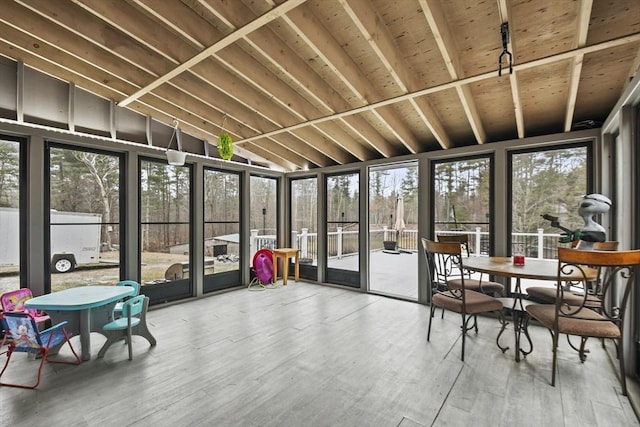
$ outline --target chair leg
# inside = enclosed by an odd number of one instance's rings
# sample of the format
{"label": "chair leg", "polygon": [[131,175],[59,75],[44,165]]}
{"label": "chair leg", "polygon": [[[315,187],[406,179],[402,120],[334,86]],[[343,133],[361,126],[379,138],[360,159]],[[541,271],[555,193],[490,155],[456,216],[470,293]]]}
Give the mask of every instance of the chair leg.
{"label": "chair leg", "polygon": [[622,394],[627,397],[626,376],[624,362],[623,339],[622,335],[618,340],[618,355],[620,370],[620,378],[622,390]]}
{"label": "chair leg", "polygon": [[552,377],[551,386],[555,386],[556,373],[557,367],[557,361],[558,341],[558,337],[559,333],[555,332],[552,332],[553,343],[552,348],[553,352],[552,359]]}
{"label": "chair leg", "polygon": [[[34,385],[28,385],[12,383],[0,382],[0,386],[6,386],[19,388],[30,389],[34,389],[38,386],[40,382],[42,369],[44,364],[46,360],[46,352],[39,352],[40,359],[41,358],[36,381]],[[11,358],[13,354],[13,349],[9,348],[6,353],[7,353],[7,360],[3,368],[0,372],[0,379],[5,372],[9,364]]]}
{"label": "chair leg", "polygon": [[[108,349],[114,342],[118,341],[123,338],[123,334],[121,330],[113,331],[103,332],[107,339],[98,353],[97,358],[103,358],[105,353]],[[124,336],[124,340],[128,337]]]}
{"label": "chair leg", "polygon": [[466,330],[466,319],[465,321],[466,316],[463,312],[462,315],[462,342],[461,361],[465,362],[464,361],[465,346]]}
{"label": "chair leg", "polygon": [[133,334],[141,336],[145,338],[149,342],[151,346],[156,346],[156,340],[149,330],[146,321],[146,316],[148,308],[149,299],[145,298],[143,309],[140,318],[140,323],[136,326],[134,328]]}
{"label": "chair leg", "polygon": [[428,328],[428,332],[427,339],[428,343],[430,339],[431,326],[432,320],[434,316],[435,309],[435,305],[432,303],[431,302],[430,311],[429,321]]}
{"label": "chair leg", "polygon": [[129,356],[129,360],[132,360],[132,341],[131,328],[128,328],[127,331],[128,350]]}

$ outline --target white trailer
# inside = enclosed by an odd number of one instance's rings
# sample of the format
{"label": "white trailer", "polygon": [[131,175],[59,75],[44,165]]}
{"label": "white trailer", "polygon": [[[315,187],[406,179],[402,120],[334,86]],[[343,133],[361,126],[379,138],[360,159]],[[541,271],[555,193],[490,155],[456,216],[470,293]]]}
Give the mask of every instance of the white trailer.
{"label": "white trailer", "polygon": [[[95,263],[99,262],[102,215],[90,213],[62,212],[51,210],[51,272],[60,273],[70,272],[80,264]],[[19,264],[19,216],[18,209],[12,208],[0,208],[0,266],[10,266]]]}

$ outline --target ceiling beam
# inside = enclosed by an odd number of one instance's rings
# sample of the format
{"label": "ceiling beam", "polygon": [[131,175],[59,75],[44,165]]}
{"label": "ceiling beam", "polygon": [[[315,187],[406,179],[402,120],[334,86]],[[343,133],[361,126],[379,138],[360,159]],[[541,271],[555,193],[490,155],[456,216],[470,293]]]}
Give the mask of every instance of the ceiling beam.
{"label": "ceiling beam", "polygon": [[[359,66],[346,52],[314,15],[311,9],[304,5],[288,13],[283,19],[297,34],[318,56],[352,93],[359,99],[362,104],[368,104],[375,98],[380,99],[384,98],[360,70]],[[417,152],[421,150],[416,138],[397,112],[392,107],[383,107],[378,109],[370,109],[371,113],[375,114],[391,133],[406,147],[409,152]]]}
{"label": "ceiling beam", "polygon": [[[284,128],[268,132],[264,134],[249,138],[242,141],[249,141],[267,135],[269,136],[290,130],[300,128],[312,124],[316,124],[361,113],[384,106],[406,101],[412,98],[418,97],[451,89],[455,89],[458,86],[468,85],[497,77],[495,71],[491,71],[480,74],[437,85],[387,99],[353,109],[303,122]],[[543,65],[565,60],[570,59],[580,54],[586,54],[632,43],[640,42],[640,32],[635,34],[624,36],[611,40],[567,51],[542,58],[519,64],[513,64],[514,72],[535,68]]]}
{"label": "ceiling beam", "polygon": [[[510,86],[512,95],[512,99],[517,130],[518,138],[522,139],[525,135],[524,118],[524,114],[520,97],[517,76],[517,71],[516,51],[514,50],[513,33],[513,22],[509,32],[507,47],[508,51],[512,53],[513,57],[513,70],[509,75]],[[510,7],[506,0],[498,0],[499,15],[502,19],[502,23],[508,22],[510,15]]]}
{"label": "ceiling beam", "polygon": [[[461,63],[455,41],[442,9],[441,2],[433,0],[418,0],[445,63],[448,71],[452,79],[456,80],[465,76]],[[457,86],[456,90],[470,125],[479,144],[486,142],[487,137],[471,92],[471,88],[467,86]]]}
{"label": "ceiling beam", "polygon": [[[513,54],[513,71],[509,75],[511,89],[518,136],[521,140],[525,136],[524,119],[524,114],[520,98],[517,77],[517,60],[516,50],[514,50],[513,32],[513,22],[509,30],[509,35],[507,49]],[[510,15],[510,7],[507,0],[498,0],[499,15],[502,19],[502,23],[508,22]]]}
{"label": "ceiling beam", "polygon": [[[196,65],[187,72],[177,76],[165,85],[160,86],[151,93],[171,95],[167,98],[185,101],[187,97],[196,98],[209,105],[219,105],[221,97],[226,98],[225,111],[218,110],[207,118],[227,116],[232,119],[228,130],[234,130],[240,134],[232,134],[235,140],[289,123],[294,123],[304,117],[291,114],[291,110],[285,111],[276,105],[273,93],[262,91],[256,92],[247,78],[241,78],[239,82],[237,73],[219,73],[221,65],[215,61],[220,59],[215,54]],[[168,61],[185,56],[202,49],[204,45],[198,44],[192,36],[184,40],[174,34],[155,34],[161,29],[154,29],[152,34],[145,30],[154,26],[148,25],[141,25],[121,15],[133,15],[133,11],[107,7],[102,1],[90,0],[78,0],[83,2],[84,8],[109,23],[116,23],[121,31],[138,42],[148,47],[152,46],[154,38],[161,37],[165,42],[163,51],[153,56],[164,57]],[[224,35],[210,27],[202,18],[190,16],[194,11],[181,4],[172,3],[173,7],[166,9],[155,9],[154,17],[161,13],[173,12],[173,18],[181,22],[191,18],[190,32],[198,30],[199,37],[204,37],[207,29],[209,38],[218,39]],[[309,132],[309,137],[302,141],[311,151],[304,147],[299,149],[304,152],[314,153],[310,160],[316,164],[326,164],[327,158],[313,147],[326,145],[321,137]],[[255,69],[255,61],[235,45],[228,47],[225,51],[226,57],[230,51],[239,63],[245,64],[247,69]],[[327,154],[337,162],[353,161],[352,157],[336,146],[330,145],[327,149]],[[274,77],[267,81],[262,80],[262,86],[273,89],[287,86]],[[289,98],[287,102],[295,102],[299,108],[304,109],[298,98]],[[287,146],[298,146],[301,141],[294,137],[296,143]],[[208,138],[216,142],[217,132]],[[291,157],[289,162],[296,163],[298,159]],[[183,92],[171,91],[171,86]],[[241,130],[252,129],[248,134]],[[272,75],[263,72],[257,75]],[[289,137],[284,137],[286,144]],[[308,157],[313,154],[304,154]]]}
{"label": "ceiling beam", "polygon": [[[371,48],[400,89],[405,93],[416,90],[424,86],[423,82],[418,82],[414,73],[410,72],[399,54],[399,50],[386,26],[379,24],[383,21],[378,17],[370,2],[358,0],[338,0],[360,32],[368,42]],[[443,149],[451,148],[451,142],[434,110],[425,98],[410,99],[410,104],[422,119]],[[417,153],[420,147],[407,146],[411,153]]]}
{"label": "ceiling beam", "polygon": [[[239,49],[231,51],[227,49],[224,55],[216,55],[216,59],[223,63],[240,78],[247,81],[258,91],[263,93],[300,120],[325,114],[335,111],[320,97],[315,93],[331,96],[338,96],[308,65],[299,59],[294,51],[281,44],[281,40],[267,27],[263,27],[243,39],[284,76],[296,83],[298,92],[271,73],[255,66],[255,59]],[[371,150],[358,143],[353,137],[337,126],[331,125],[331,133],[317,128],[313,129],[347,152],[342,157],[351,155],[362,161],[372,157]],[[216,9],[225,13],[228,31],[232,31],[254,13],[240,2],[224,2],[216,5]],[[309,103],[299,92],[305,93],[313,100]],[[328,145],[322,142],[321,146],[328,147]],[[338,153],[332,153],[334,158]],[[343,162],[344,158],[337,161]]]}
{"label": "ceiling beam", "polygon": [[157,79],[151,83],[119,102],[119,106],[125,106],[159,86],[167,82],[176,76],[188,70],[195,65],[219,51],[243,38],[250,33],[287,13],[306,1],[307,0],[287,0],[266,13],[230,34],[224,37],[214,44],[197,54],[193,57]]}
{"label": "ceiling beam", "polygon": [[[569,81],[569,90],[565,116],[564,129],[565,133],[571,130],[574,117],[575,109],[582,69],[584,54],[578,54],[573,58],[571,70],[571,75]],[[577,4],[578,11],[577,14],[577,23],[576,42],[575,47],[579,48],[586,45],[587,37],[589,26],[593,0],[583,0]]]}

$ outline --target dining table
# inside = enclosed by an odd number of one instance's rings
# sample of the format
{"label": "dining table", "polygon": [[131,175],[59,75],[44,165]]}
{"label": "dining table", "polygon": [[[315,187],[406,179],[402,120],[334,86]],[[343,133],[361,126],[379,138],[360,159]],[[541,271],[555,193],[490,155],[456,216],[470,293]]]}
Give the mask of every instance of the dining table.
{"label": "dining table", "polygon": [[91,359],[91,345],[90,340],[91,332],[102,332],[102,326],[113,320],[113,309],[117,302],[135,293],[134,288],[127,286],[112,286],[90,285],[71,288],[35,297],[25,302],[25,307],[37,309],[46,311],[54,324],[67,320],[66,330],[74,335],[79,334],[81,346],[81,360],[86,361]]}
{"label": "dining table", "polygon": [[[503,303],[503,308],[511,313],[514,326],[514,334],[516,351],[515,358],[519,363],[521,354],[525,356],[533,351],[533,344],[527,330],[529,319],[525,306],[534,303],[526,299],[526,294],[522,289],[522,279],[558,282],[558,261],[551,259],[525,258],[523,263],[515,264],[513,257],[479,256],[471,256],[463,259],[463,267],[472,272],[483,273],[492,276],[506,277],[515,279],[515,285],[512,291],[508,286],[507,297],[498,299]],[[559,279],[563,282],[568,282],[585,280],[596,280],[598,271],[587,267],[584,271],[586,278],[581,271],[576,270],[563,273]],[[497,337],[496,342],[499,348],[504,352],[509,348],[501,346],[499,340],[508,323],[502,321],[502,327]],[[528,349],[522,349],[520,337],[524,333],[529,345]]]}

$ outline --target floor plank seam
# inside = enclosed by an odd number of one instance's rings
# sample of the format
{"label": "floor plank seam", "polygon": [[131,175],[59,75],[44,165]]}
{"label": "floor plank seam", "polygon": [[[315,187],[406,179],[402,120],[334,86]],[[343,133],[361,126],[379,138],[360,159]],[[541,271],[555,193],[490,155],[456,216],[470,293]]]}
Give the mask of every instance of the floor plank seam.
{"label": "floor plank seam", "polygon": [[450,386],[448,391],[437,411],[432,421],[431,426],[435,425],[435,424],[439,417],[441,412],[445,406],[448,402],[449,398],[459,379],[462,373],[464,366],[463,364],[459,369],[455,379]]}

